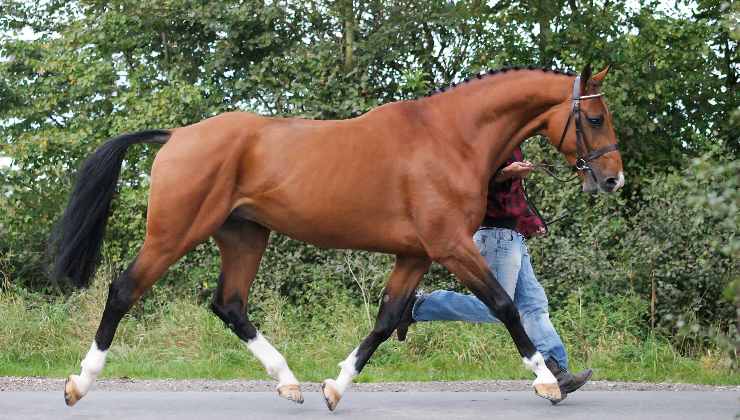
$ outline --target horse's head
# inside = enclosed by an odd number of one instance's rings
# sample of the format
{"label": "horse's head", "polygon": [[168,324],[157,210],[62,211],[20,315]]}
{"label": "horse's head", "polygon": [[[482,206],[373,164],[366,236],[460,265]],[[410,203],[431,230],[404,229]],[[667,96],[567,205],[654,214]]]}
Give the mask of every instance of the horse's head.
{"label": "horse's head", "polygon": [[591,68],[588,64],[581,75],[574,80],[572,96],[560,105],[554,108],[548,119],[544,133],[550,141],[566,158],[570,164],[575,165],[582,180],[583,190],[587,192],[614,192],[625,184],[621,156],[617,148],[617,141],[612,122],[612,118],[605,101],[600,91],[601,85],[610,67],[591,77]]}

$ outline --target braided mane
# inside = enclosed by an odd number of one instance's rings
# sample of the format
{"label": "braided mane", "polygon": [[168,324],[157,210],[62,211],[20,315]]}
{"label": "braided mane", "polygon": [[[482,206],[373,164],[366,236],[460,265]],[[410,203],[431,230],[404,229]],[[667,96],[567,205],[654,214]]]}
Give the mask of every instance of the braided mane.
{"label": "braided mane", "polygon": [[519,71],[526,70],[531,71],[538,70],[546,73],[550,73],[568,76],[576,76],[576,73],[569,71],[565,71],[557,69],[541,68],[529,65],[525,67],[517,66],[504,67],[499,69],[490,69],[486,72],[482,72],[470,78],[466,78],[460,83],[452,83],[448,86],[444,86],[433,90],[427,93],[424,97],[429,97],[441,93],[443,93],[456,87],[470,82],[474,80],[479,80],[488,78],[499,74],[503,74],[512,71]]}

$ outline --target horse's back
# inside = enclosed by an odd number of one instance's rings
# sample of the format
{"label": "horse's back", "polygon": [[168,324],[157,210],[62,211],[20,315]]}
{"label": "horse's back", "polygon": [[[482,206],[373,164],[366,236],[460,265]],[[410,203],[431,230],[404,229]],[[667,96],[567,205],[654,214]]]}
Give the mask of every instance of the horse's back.
{"label": "horse's back", "polygon": [[417,245],[410,231],[405,184],[410,163],[408,144],[403,145],[404,137],[396,116],[376,112],[376,116],[368,115],[348,120],[324,121],[293,119],[271,121],[261,128],[244,158],[245,175],[240,181],[240,196],[236,205],[245,216],[266,226],[294,237],[323,247],[356,248],[381,250],[378,244],[389,244],[406,249]]}

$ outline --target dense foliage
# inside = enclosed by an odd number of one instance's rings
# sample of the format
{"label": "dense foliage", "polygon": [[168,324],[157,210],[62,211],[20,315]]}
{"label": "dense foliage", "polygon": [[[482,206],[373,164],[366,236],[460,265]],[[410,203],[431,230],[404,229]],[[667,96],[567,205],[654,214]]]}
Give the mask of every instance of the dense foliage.
{"label": "dense foliage", "polygon": [[[224,111],[240,109],[266,114],[345,119],[392,100],[409,99],[487,68],[513,64],[579,69],[587,62],[614,65],[605,88],[620,140],[628,182],[620,196],[591,198],[539,175],[530,181],[530,191],[545,214],[554,216],[569,208],[568,216],[552,227],[550,236],[530,242],[537,268],[556,308],[575,293],[597,303],[630,293],[650,304],[641,319],[643,327],[661,326],[670,331],[690,324],[697,335],[711,326],[732,332],[738,255],[738,76],[737,25],[739,6],[715,0],[680,1],[668,8],[655,1],[503,0],[499,2],[423,0],[310,0],[306,1],[90,0],[33,2],[5,0],[0,7],[0,155],[12,158],[12,166],[0,167],[0,284],[57,294],[61,290],[44,276],[44,252],[49,229],[65,202],[75,167],[103,140],[123,132],[185,125]],[[273,290],[297,304],[318,304],[336,287],[350,300],[375,301],[389,267],[390,257],[342,251],[319,250],[276,235],[264,262],[253,301]],[[149,166],[156,149],[140,146],[129,151],[104,250],[106,263],[119,268],[131,260],[140,245],[145,222]],[[177,264],[161,284],[175,293],[209,292],[215,285],[219,262],[213,245],[206,243]],[[435,266],[424,287],[456,287],[446,272]],[[530,158],[558,159],[553,152],[534,140],[526,148]]]}

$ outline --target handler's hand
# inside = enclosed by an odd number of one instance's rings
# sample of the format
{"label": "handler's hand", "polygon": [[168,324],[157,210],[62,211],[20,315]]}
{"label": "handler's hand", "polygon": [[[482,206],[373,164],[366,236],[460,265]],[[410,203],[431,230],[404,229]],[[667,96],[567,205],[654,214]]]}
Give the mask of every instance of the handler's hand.
{"label": "handler's hand", "polygon": [[534,166],[531,162],[527,161],[520,162],[514,162],[507,166],[503,168],[495,179],[496,182],[501,182],[506,181],[512,179],[519,179],[524,178],[530,174],[534,170]]}

